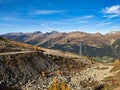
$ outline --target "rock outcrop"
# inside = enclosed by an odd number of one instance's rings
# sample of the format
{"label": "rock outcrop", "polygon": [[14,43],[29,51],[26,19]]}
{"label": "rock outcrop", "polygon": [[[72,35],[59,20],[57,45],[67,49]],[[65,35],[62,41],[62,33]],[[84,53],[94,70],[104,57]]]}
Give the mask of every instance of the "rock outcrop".
{"label": "rock outcrop", "polygon": [[40,77],[41,77],[41,73],[42,71],[46,73],[47,72],[53,72],[56,68],[57,70],[57,65],[54,64],[52,60],[49,60],[49,58],[47,56],[40,52],[35,52],[37,53],[33,52],[34,53],[30,52],[31,53],[12,54],[4,55],[0,55],[0,85],[4,87],[9,86],[18,85],[22,85],[34,79],[36,79]]}

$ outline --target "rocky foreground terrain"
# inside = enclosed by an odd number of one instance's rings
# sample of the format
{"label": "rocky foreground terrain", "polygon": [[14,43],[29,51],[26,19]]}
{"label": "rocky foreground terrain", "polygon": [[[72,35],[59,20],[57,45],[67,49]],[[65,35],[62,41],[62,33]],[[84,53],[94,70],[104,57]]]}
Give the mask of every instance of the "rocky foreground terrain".
{"label": "rocky foreground terrain", "polygon": [[59,89],[62,90],[102,90],[100,89],[107,90],[113,90],[113,88],[116,88],[120,86],[119,80],[120,72],[119,74],[120,69],[120,65],[118,60],[114,65],[113,63],[109,64],[104,64],[95,62],[88,57],[84,56],[82,56],[82,57],[72,53],[66,53],[61,51],[48,49],[38,47],[21,43],[13,41],[6,39],[0,38],[0,45],[1,43],[0,50],[1,50],[0,55],[0,89],[5,90],[11,90],[8,88],[11,88],[15,90],[60,90],[56,88],[60,88],[67,87],[67,89]]}
{"label": "rocky foreground terrain", "polygon": [[[62,75],[58,75],[53,77],[45,78],[40,78],[37,80],[30,82],[29,81],[26,85],[22,86],[23,90],[49,90],[48,87],[50,87],[54,81],[52,80],[55,78],[56,78],[58,83],[62,81],[66,82],[68,86],[70,89],[71,90],[114,90],[112,89],[116,87],[112,87],[110,86],[114,84],[118,82],[112,82],[112,80],[110,81],[104,81],[105,78],[115,76],[120,70],[115,72],[111,72],[111,69],[115,66],[109,65],[104,65],[100,64],[100,65],[89,68],[82,71],[78,73],[66,76]],[[120,85],[116,86],[119,87],[119,86]],[[60,90],[62,90],[61,88]]]}

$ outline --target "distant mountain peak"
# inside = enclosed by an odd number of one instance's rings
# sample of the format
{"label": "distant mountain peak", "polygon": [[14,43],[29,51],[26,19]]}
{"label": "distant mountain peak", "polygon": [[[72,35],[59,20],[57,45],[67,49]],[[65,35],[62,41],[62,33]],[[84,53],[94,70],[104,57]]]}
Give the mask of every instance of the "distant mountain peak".
{"label": "distant mountain peak", "polygon": [[120,31],[111,31],[106,34],[113,34],[120,33]]}
{"label": "distant mountain peak", "polygon": [[20,35],[24,33],[22,32],[13,32],[12,33],[8,33],[6,34],[16,35]]}
{"label": "distant mountain peak", "polygon": [[47,34],[58,34],[60,32],[56,31],[52,31],[50,32],[45,33]]}
{"label": "distant mountain peak", "polygon": [[33,35],[42,34],[42,32],[40,31],[37,31],[33,32]]}

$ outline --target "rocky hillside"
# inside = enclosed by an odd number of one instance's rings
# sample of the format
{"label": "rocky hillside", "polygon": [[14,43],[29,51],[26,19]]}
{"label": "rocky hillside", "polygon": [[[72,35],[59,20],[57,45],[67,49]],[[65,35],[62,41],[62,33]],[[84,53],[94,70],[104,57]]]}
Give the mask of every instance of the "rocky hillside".
{"label": "rocky hillside", "polygon": [[5,87],[5,86],[22,85],[28,82],[29,81],[36,79],[40,77],[41,77],[41,73],[42,71],[47,72],[53,72],[56,68],[57,70],[57,65],[56,65],[51,61],[53,60],[49,60],[43,53],[37,52],[30,52],[28,53],[23,53],[15,54],[17,53],[11,54],[12,53],[5,55],[0,55],[0,78],[1,76],[0,80],[1,86]]}
{"label": "rocky hillside", "polygon": [[18,42],[11,40],[0,37],[0,53],[7,52],[15,52],[22,51],[35,50],[35,46],[30,45],[23,43]]}
{"label": "rocky hillside", "polygon": [[31,33],[8,33],[0,36],[4,36],[3,37],[18,41],[28,43],[34,45],[41,46],[47,48],[60,50],[67,51],[74,53],[79,53],[79,40],[83,40],[83,47],[82,45],[83,53],[84,55],[93,56],[110,56],[114,57],[115,56],[114,53],[112,45],[118,38],[119,40],[120,34],[120,32],[118,31],[110,32],[106,34],[103,34],[105,35],[99,33],[93,34],[82,32],[76,32],[64,33],[60,33],[55,31],[47,33],[42,33],[39,31]]}
{"label": "rocky hillside", "polygon": [[[13,87],[21,87],[25,85],[25,86],[29,83],[34,82],[32,81],[37,81],[37,79],[42,80],[44,81],[40,82],[43,85],[43,84],[45,80],[43,77],[49,78],[50,77],[52,81],[53,76],[55,76],[57,71],[59,70],[60,74],[65,76],[73,74],[81,71],[91,66],[93,62],[87,57],[81,57],[75,54],[71,53],[66,53],[61,51],[48,49],[38,47],[14,41],[8,40],[9,39],[0,38],[1,47],[0,50],[1,50],[0,55],[0,88]],[[42,88],[45,86],[41,86],[39,87]],[[35,89],[30,89],[33,90],[37,90]],[[48,87],[47,85],[46,88]],[[26,88],[25,90],[27,90]],[[40,89],[42,90],[44,89]]]}

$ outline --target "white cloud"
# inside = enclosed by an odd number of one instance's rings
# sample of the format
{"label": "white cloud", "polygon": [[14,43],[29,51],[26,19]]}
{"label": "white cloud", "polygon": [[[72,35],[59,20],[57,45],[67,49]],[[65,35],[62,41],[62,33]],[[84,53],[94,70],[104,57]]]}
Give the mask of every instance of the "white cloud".
{"label": "white cloud", "polygon": [[94,15],[84,15],[86,16],[83,16],[80,18],[89,19],[94,17]]}
{"label": "white cloud", "polygon": [[106,15],[104,17],[112,18],[120,16],[120,5],[115,5],[113,6],[104,8],[103,10],[102,8],[102,12]]}
{"label": "white cloud", "polygon": [[70,24],[74,25],[83,24],[81,25],[90,23],[91,19],[95,16],[93,15],[83,15],[85,16],[73,17],[75,18],[64,19],[56,21],[47,21],[45,22],[49,25],[72,25]]}
{"label": "white cloud", "polygon": [[112,15],[104,15],[104,17],[110,18],[108,20],[112,18],[120,16],[120,15],[116,15],[110,14]]}
{"label": "white cloud", "polygon": [[66,11],[62,10],[37,10],[31,13],[34,14],[39,15],[46,14],[51,14],[64,12]]}
{"label": "white cloud", "polygon": [[86,15],[78,17],[68,19],[66,20],[62,20],[66,22],[70,22],[79,23],[77,22],[82,23],[88,23],[90,19],[91,19],[95,16],[93,15]]}
{"label": "white cloud", "polygon": [[116,5],[111,7],[106,7],[104,10],[105,13],[110,14],[120,14],[120,5]]}
{"label": "white cloud", "polygon": [[103,22],[105,21],[99,23],[96,25],[100,26],[104,26],[112,24],[112,22]]}

